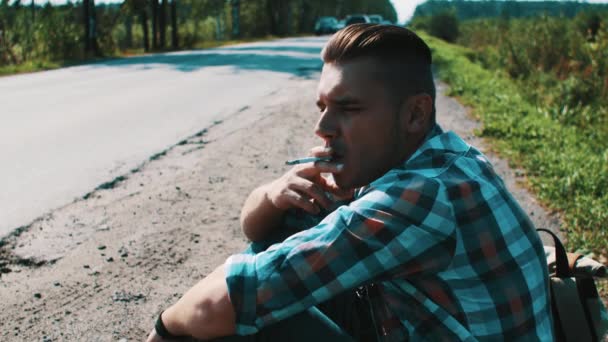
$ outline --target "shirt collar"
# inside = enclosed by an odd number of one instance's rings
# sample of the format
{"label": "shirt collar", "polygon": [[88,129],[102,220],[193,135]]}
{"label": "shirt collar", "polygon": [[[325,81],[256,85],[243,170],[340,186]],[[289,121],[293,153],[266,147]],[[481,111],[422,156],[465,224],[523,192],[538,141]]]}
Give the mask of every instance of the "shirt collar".
{"label": "shirt collar", "polygon": [[407,169],[414,164],[422,164],[431,159],[437,152],[444,153],[448,152],[454,154],[460,154],[469,150],[471,146],[462,140],[458,135],[451,131],[446,132],[436,123],[427,134],[421,146],[404,162],[400,165],[390,170],[382,176],[369,184],[356,190],[355,194],[355,198],[359,198],[367,189],[375,187],[381,184],[389,182],[399,174]]}
{"label": "shirt collar", "polygon": [[456,134],[452,131],[446,132],[437,124],[430,130],[421,146],[414,152],[402,166],[406,168],[408,164],[416,162],[421,158],[428,158],[428,155],[435,151],[449,152],[459,154],[468,151],[471,146],[465,142]]}

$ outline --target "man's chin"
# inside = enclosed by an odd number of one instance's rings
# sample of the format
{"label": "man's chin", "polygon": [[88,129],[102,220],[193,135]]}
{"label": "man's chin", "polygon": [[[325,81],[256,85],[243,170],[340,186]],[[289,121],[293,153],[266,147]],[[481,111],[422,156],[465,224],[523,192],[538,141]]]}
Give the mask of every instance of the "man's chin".
{"label": "man's chin", "polygon": [[356,188],[353,184],[352,178],[348,177],[349,176],[343,173],[335,173],[333,174],[332,174],[335,183],[338,187],[339,188],[344,190]]}
{"label": "man's chin", "polygon": [[362,173],[354,174],[346,172],[346,170],[341,171],[343,172],[332,174],[335,184],[341,189],[354,189],[363,187],[368,185],[372,182],[380,177],[381,175],[377,177],[365,177]]}
{"label": "man's chin", "polygon": [[333,178],[333,183],[334,181],[335,185],[341,189],[345,188],[344,187],[344,175],[343,177],[342,173],[331,173],[331,177]]}

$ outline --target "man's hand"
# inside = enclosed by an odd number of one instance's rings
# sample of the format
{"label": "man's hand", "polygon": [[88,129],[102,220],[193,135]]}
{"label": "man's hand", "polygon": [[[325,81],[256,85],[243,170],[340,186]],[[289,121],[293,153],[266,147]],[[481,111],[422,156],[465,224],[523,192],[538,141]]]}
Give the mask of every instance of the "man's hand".
{"label": "man's hand", "polygon": [[[322,173],[339,173],[344,166],[333,162],[320,162],[297,165],[277,180],[259,187],[250,194],[244,204],[241,212],[240,221],[244,234],[252,241],[258,241],[263,239],[272,231],[281,225],[286,210],[292,208],[300,208],[312,214],[318,214],[321,206],[329,210],[336,200],[342,200],[353,197],[354,191],[350,189],[339,189],[332,179],[323,177]],[[312,149],[309,155],[317,157],[327,157],[332,155],[332,149],[318,146]],[[326,193],[331,193],[331,199]]]}
{"label": "man's hand", "polygon": [[[236,321],[234,309],[230,301],[226,279],[225,265],[222,264],[186,292],[175,304],[163,311],[162,318],[163,324],[170,334],[176,336],[189,336],[193,338],[206,340],[236,334]],[[155,327],[148,336],[146,342],[166,342],[182,340],[182,338],[172,340],[163,338],[158,334]]]}
{"label": "man's hand", "polygon": [[[332,178],[326,178],[321,175],[324,173],[339,173],[342,169],[344,165],[331,162],[318,161],[318,162],[299,165],[294,167],[280,178],[267,185],[266,195],[269,201],[277,208],[284,211],[291,208],[300,208],[312,214],[317,214],[321,208],[330,209],[335,200],[345,199],[353,196],[353,189],[341,189],[337,187]],[[316,157],[331,157],[332,150],[329,148],[318,146],[310,150],[310,155]],[[332,197],[328,196],[327,193],[332,193]]]}

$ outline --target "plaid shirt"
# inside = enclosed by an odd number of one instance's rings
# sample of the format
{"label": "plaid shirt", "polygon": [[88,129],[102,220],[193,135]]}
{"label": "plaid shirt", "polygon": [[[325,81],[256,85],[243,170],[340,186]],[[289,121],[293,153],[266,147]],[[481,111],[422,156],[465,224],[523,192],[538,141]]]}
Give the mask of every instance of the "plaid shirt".
{"label": "plaid shirt", "polygon": [[227,281],[230,297],[235,310],[238,334],[251,334],[270,324],[284,319],[325,301],[342,292],[373,283],[372,310],[379,337],[385,341],[422,340],[468,341],[483,340],[552,340],[552,324],[548,291],[548,273],[542,244],[530,220],[506,189],[502,181],[484,156],[452,132],[444,133],[437,125],[419,149],[404,163],[356,192],[354,199],[321,217],[306,215],[288,215],[285,228],[265,244],[254,245],[249,252],[231,256],[227,261]]}

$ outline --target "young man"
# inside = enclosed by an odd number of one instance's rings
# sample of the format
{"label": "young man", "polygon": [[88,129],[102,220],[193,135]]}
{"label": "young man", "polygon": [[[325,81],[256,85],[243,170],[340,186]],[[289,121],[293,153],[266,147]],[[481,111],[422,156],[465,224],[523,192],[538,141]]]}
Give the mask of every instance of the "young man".
{"label": "young man", "polygon": [[325,144],[311,149],[311,155],[331,159],[296,166],[281,177],[253,191],[242,208],[241,223],[245,234],[254,242],[248,252],[232,256],[161,315],[148,341],[162,341],[161,336],[189,335],[205,339],[238,334],[225,340],[367,340],[397,341],[410,340],[552,340],[547,268],[542,245],[530,220],[515,201],[484,156],[453,133],[444,133],[435,122],[435,90],[431,70],[431,53],[427,45],[411,31],[397,26],[360,24],[349,26],[334,35],[322,52],[324,65],[318,90],[319,119],[315,132]]}

